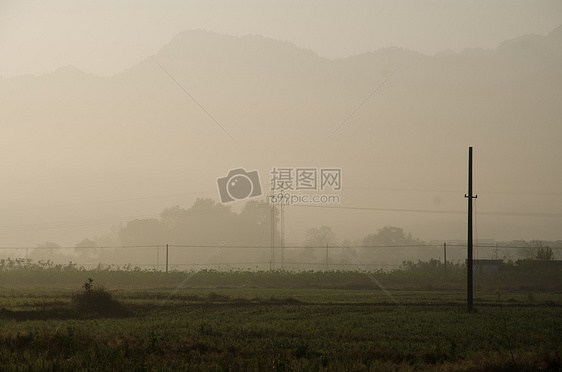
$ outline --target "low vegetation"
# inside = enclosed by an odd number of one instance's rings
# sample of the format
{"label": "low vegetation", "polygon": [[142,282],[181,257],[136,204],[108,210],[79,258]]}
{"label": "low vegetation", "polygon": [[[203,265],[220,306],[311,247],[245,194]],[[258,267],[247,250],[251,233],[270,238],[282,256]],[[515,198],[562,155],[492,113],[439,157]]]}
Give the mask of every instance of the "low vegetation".
{"label": "low vegetation", "polygon": [[[294,371],[402,371],[427,370],[484,371],[492,370],[509,371],[561,370],[562,366],[561,295],[536,293],[530,298],[527,294],[507,293],[492,295],[477,293],[475,297],[476,313],[466,313],[464,294],[454,291],[437,291],[425,292],[391,291],[390,295],[400,304],[395,303],[381,290],[231,288],[227,289],[180,289],[171,296],[172,290],[116,290],[114,297],[128,312],[127,316],[114,316],[90,310],[94,300],[107,301],[105,296],[96,297],[92,294],[101,289],[87,287],[77,295],[73,290],[0,290],[0,370],[93,370]],[[72,317],[72,312],[56,313],[64,304],[88,310],[85,317]],[[17,314],[26,313],[43,314],[35,318],[19,318]]]}
{"label": "low vegetation", "polygon": [[[291,271],[279,269],[274,271],[232,269],[228,270],[204,269],[198,272],[173,270],[168,273],[151,269],[145,269],[129,266],[99,266],[93,269],[86,269],[71,263],[67,265],[54,264],[50,261],[34,261],[22,259],[8,260],[1,259],[0,264],[0,287],[26,287],[73,288],[77,282],[82,282],[90,277],[95,277],[98,284],[116,288],[168,288],[176,286],[190,276],[186,286],[196,288],[246,287],[267,288],[321,288],[344,289],[368,289],[376,287],[370,276],[360,271],[344,270],[314,271]],[[496,292],[497,290],[562,291],[562,265],[555,261],[521,260],[506,264],[493,273],[481,273],[475,271],[474,286],[476,290]],[[369,273],[388,289],[413,290],[463,290],[466,286],[466,265],[458,262],[448,262],[446,266],[438,260],[432,260],[425,262],[403,262],[400,269],[389,271],[377,270]]]}
{"label": "low vegetation", "polygon": [[[559,266],[529,260],[506,265],[495,273],[475,275],[475,313],[466,313],[465,266],[459,263],[448,263],[446,270],[440,261],[404,262],[400,270],[365,273],[352,271],[298,271],[202,270],[196,273],[175,271],[169,273],[128,267],[101,267],[91,270],[75,266],[25,260],[2,260],[0,267],[0,370],[124,370],[327,371],[393,371],[400,370],[511,371],[560,370],[562,366],[561,272]],[[373,278],[389,291],[381,291]]]}

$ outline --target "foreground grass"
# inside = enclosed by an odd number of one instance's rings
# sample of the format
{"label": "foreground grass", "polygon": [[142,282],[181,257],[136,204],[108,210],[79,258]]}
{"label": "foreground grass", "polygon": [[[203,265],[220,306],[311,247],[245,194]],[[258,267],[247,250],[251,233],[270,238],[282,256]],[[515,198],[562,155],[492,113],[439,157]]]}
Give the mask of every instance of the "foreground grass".
{"label": "foreground grass", "polygon": [[182,289],[166,301],[172,290],[121,290],[112,294],[129,311],[127,316],[115,317],[88,311],[76,312],[71,301],[76,292],[69,290],[0,290],[0,353],[0,370],[171,370],[310,371],[479,370],[560,370],[562,363],[562,295],[535,293],[531,296],[525,293],[475,293],[477,313],[466,313],[463,292],[418,292],[396,291],[390,292],[399,305],[381,291],[368,290],[239,288],[235,289]]}

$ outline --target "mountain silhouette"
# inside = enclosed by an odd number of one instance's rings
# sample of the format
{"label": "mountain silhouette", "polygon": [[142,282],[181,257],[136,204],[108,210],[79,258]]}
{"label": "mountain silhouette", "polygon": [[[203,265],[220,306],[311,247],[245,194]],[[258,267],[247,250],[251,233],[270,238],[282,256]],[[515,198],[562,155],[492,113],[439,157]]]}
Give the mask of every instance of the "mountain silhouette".
{"label": "mountain silhouette", "polygon": [[[522,171],[527,179],[561,186],[551,173],[561,170],[562,149],[559,145],[562,89],[562,26],[545,35],[527,35],[502,42],[495,50],[448,51],[431,56],[400,48],[386,48],[346,58],[331,60],[286,42],[253,35],[236,37],[198,30],[181,32],[155,54],[111,77],[98,77],[68,66],[47,74],[0,79],[0,120],[3,124],[3,137],[11,139],[0,150],[3,159],[17,159],[17,165],[4,170],[6,178],[28,184],[41,180],[46,195],[60,193],[77,199],[109,190],[119,196],[127,189],[150,195],[160,188],[163,178],[192,190],[215,190],[214,181],[232,168],[261,169],[267,184],[267,170],[274,166],[328,166],[345,168],[348,185],[390,187],[415,183],[419,189],[464,189],[464,150],[472,144],[487,161],[479,173],[492,188],[501,189],[520,184]],[[5,194],[15,193],[20,182],[9,181],[0,188]],[[349,194],[349,204],[379,202],[371,199]],[[516,161],[518,172],[509,167]],[[449,208],[463,208],[455,202]],[[38,192],[29,185],[29,194]]]}

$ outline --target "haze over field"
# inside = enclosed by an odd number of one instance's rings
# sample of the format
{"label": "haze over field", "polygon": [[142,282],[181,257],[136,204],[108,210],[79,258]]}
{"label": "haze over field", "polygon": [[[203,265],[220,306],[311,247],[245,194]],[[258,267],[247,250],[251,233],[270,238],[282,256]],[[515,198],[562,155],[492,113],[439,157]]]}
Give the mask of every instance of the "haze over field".
{"label": "haze over field", "polygon": [[[378,10],[361,1],[345,6],[332,3],[316,12],[308,5],[259,5],[249,1],[237,10],[221,2],[156,5],[102,2],[97,9],[85,9],[71,2],[57,1],[51,7],[32,2],[25,6],[10,2],[0,4],[0,62],[0,124],[2,179],[0,186],[0,246],[33,246],[46,240],[68,245],[109,233],[112,227],[137,218],[158,218],[163,209],[177,205],[189,209],[197,198],[219,199],[216,180],[235,167],[259,171],[264,192],[268,194],[272,167],[311,167],[342,168],[341,208],[287,207],[286,212],[286,239],[302,243],[306,229],[328,224],[340,239],[360,239],[386,225],[400,226],[420,239],[464,239],[466,222],[466,211],[467,148],[474,146],[477,238],[562,240],[562,10],[558,2],[499,2],[514,12],[500,18],[501,6],[488,6],[489,13],[478,15],[484,2],[471,5],[439,1],[428,4],[428,14],[416,13],[417,2],[376,2]],[[244,202],[233,203],[233,211],[240,211]],[[517,22],[531,14],[527,23]],[[96,23],[92,31],[83,26]]]}

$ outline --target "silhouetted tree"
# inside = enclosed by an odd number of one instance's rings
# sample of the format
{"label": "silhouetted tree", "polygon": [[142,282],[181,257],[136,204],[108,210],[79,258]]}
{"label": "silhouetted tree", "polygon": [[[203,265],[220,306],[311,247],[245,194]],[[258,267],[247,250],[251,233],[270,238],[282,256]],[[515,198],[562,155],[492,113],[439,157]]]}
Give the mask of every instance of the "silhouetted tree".
{"label": "silhouetted tree", "polygon": [[53,260],[60,252],[60,245],[56,243],[49,241],[36,245],[38,246],[34,249],[33,249],[30,255],[34,260]]}
{"label": "silhouetted tree", "polygon": [[554,258],[554,253],[553,249],[548,246],[543,246],[543,243],[540,241],[534,241],[533,244],[535,245],[532,256],[533,259],[546,261],[549,260],[553,260]]}
{"label": "silhouetted tree", "polygon": [[177,206],[165,209],[161,214],[161,218],[162,228],[167,232],[167,242],[171,244],[188,245],[218,245],[234,227],[233,223],[236,215],[228,207],[216,202],[212,199],[207,199],[197,198],[193,205],[188,209],[184,209]]}
{"label": "silhouetted tree", "polygon": [[375,246],[377,245],[382,246],[386,246],[416,244],[425,244],[418,239],[413,239],[411,233],[406,234],[403,229],[403,228],[391,226],[386,226],[380,229],[379,229],[377,233],[368,235],[364,238],[363,243],[364,246]]}
{"label": "silhouetted tree", "polygon": [[[418,239],[414,239],[410,233],[406,234],[403,229],[403,228],[391,226],[385,226],[376,233],[367,235],[363,240],[363,247],[362,254],[372,259],[374,258],[381,259],[385,256],[396,259],[398,254],[397,251],[400,246],[424,245],[426,243]],[[402,250],[399,255],[404,255],[404,251]]]}
{"label": "silhouetted tree", "polygon": [[97,243],[89,239],[83,239],[83,240],[76,244],[75,246],[75,250],[79,256],[93,258],[98,256],[98,247]]}
{"label": "silhouetted tree", "polygon": [[331,227],[323,225],[319,228],[311,228],[306,230],[306,239],[304,243],[305,247],[301,255],[304,260],[312,262],[315,258],[317,248],[325,247],[328,244],[334,246],[335,244],[334,239],[336,234],[333,232]]}
{"label": "silhouetted tree", "polygon": [[140,245],[161,245],[166,243],[166,232],[162,225],[158,219],[137,219],[127,223],[127,224],[118,234],[122,244],[131,246]]}

